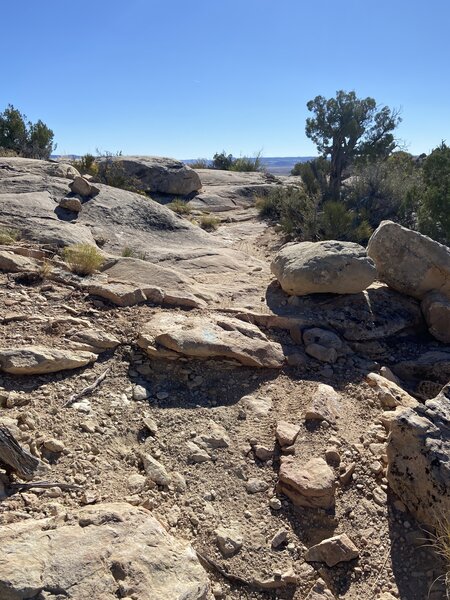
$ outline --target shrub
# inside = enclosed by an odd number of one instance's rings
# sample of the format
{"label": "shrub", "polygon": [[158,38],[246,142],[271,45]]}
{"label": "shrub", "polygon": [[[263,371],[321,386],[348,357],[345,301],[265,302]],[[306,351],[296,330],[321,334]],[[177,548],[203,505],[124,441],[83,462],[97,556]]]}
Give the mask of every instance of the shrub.
{"label": "shrub", "polygon": [[134,257],[135,255],[135,251],[130,247],[127,246],[123,248],[121,254],[122,257]]}
{"label": "shrub", "polygon": [[230,170],[230,169],[234,161],[233,155],[229,154],[227,155],[225,151],[222,151],[222,153],[217,153],[213,156],[212,167],[213,169],[222,170]]}
{"label": "shrub", "polygon": [[267,197],[258,199],[256,205],[261,216],[270,220],[278,222],[284,232],[293,237],[303,240],[311,240],[316,238],[317,234],[317,211],[315,198],[311,197],[303,188],[291,187],[283,187],[277,188],[270,192]]}
{"label": "shrub", "polygon": [[217,229],[220,223],[220,219],[211,215],[204,215],[200,217],[199,224],[201,228],[207,231],[213,231]]}
{"label": "shrub", "polygon": [[0,244],[6,245],[11,244],[19,240],[21,236],[20,231],[16,230],[16,229],[4,227],[0,227]]}
{"label": "shrub", "polygon": [[307,192],[313,195],[320,195],[325,196],[328,188],[328,181],[330,170],[330,163],[327,159],[320,157],[309,161],[301,163],[296,163],[291,171],[292,175],[300,176]]}
{"label": "shrub", "polygon": [[96,246],[84,243],[85,244],[75,244],[64,248],[63,253],[64,259],[70,267],[72,271],[80,275],[88,275],[93,273],[100,268],[104,261],[104,258]]}
{"label": "shrub", "polygon": [[347,241],[353,241],[359,243],[366,242],[372,234],[373,230],[369,223],[363,216],[348,209],[343,202],[335,201],[328,201],[323,206],[323,210],[319,218],[320,226],[320,231],[322,239],[331,239]]}
{"label": "shrub", "polygon": [[146,196],[145,192],[142,188],[140,181],[136,178],[131,176],[127,173],[123,164],[119,157],[123,156],[121,151],[113,153],[107,151],[102,153],[98,152],[98,156],[97,160],[98,170],[95,180],[103,184],[140,194]]}
{"label": "shrub", "polygon": [[188,214],[192,211],[191,210],[190,206],[184,201],[179,199],[174,199],[174,200],[166,205],[166,206],[174,212],[178,214]]}
{"label": "shrub", "polygon": [[445,244],[450,244],[450,148],[443,142],[438,148],[434,149],[430,155],[425,159],[423,166],[423,171],[424,187],[418,212],[419,227],[420,231],[432,237],[438,241]]}
{"label": "shrub", "polygon": [[263,166],[261,160],[261,154],[260,152],[255,155],[254,159],[245,156],[235,159],[232,164],[230,168],[231,171],[244,172],[257,172],[263,170]]}
{"label": "shrub", "polygon": [[210,164],[210,160],[203,158],[199,158],[187,165],[194,169],[205,169],[209,168]]}
{"label": "shrub", "polygon": [[84,155],[78,160],[73,160],[72,164],[82,175],[87,174],[94,176],[97,176],[99,168],[94,155],[88,153]]}

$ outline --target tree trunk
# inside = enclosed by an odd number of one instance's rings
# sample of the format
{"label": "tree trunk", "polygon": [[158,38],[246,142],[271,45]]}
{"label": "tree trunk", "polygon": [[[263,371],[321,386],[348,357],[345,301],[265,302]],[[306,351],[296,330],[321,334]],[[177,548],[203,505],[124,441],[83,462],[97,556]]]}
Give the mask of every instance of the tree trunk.
{"label": "tree trunk", "polygon": [[23,449],[21,447],[13,436],[6,427],[0,425],[0,463],[6,466],[7,469],[15,472],[23,479],[30,480],[34,473],[41,463],[37,458],[33,456]]}
{"label": "tree trunk", "polygon": [[342,174],[344,166],[343,162],[342,149],[338,141],[333,147],[331,158],[330,180],[329,183],[329,193],[330,199],[336,201],[340,200],[341,185],[342,179]]}

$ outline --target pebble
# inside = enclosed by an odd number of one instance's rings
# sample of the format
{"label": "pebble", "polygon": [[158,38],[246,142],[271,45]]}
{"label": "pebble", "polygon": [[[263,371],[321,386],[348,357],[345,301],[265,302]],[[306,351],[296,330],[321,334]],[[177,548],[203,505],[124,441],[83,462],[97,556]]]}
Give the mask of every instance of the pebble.
{"label": "pebble", "polygon": [[133,390],[133,399],[136,401],[141,401],[146,400],[149,396],[148,390],[143,386],[141,385],[136,385]]}

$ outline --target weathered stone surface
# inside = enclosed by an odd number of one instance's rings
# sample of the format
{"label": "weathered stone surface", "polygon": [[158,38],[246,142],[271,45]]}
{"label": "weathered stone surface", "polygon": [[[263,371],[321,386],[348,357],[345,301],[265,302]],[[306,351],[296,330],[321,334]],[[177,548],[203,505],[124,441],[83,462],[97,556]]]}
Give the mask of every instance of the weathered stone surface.
{"label": "weathered stone surface", "polygon": [[271,270],[286,293],[299,296],[316,293],[354,294],[362,291],[375,281],[376,272],[372,260],[368,258],[363,247],[351,242],[324,241],[322,242],[303,242],[286,245],[277,255],[271,265]]}
{"label": "weathered stone surface", "polygon": [[305,600],[335,600],[335,597],[327,587],[325,583],[322,579],[318,579],[313,586],[307,596]]}
{"label": "weathered stone surface", "polygon": [[147,301],[147,297],[139,286],[117,282],[115,283],[100,282],[96,283],[91,283],[88,287],[89,294],[105,299],[118,306],[127,307]]}
{"label": "weathered stone surface", "polygon": [[355,545],[346,534],[342,534],[324,540],[308,549],[305,555],[305,560],[312,562],[322,562],[326,563],[328,567],[332,567],[341,562],[348,562],[358,557],[359,555],[359,551]]}
{"label": "weathered stone surface", "polygon": [[93,196],[99,192],[99,188],[91,184],[85,177],[79,176],[75,176],[73,180],[69,185],[70,190],[74,193],[86,198]]}
{"label": "weathered stone surface", "polygon": [[296,505],[305,507],[329,509],[334,507],[335,501],[335,491],[336,485],[333,471],[322,458],[314,458],[310,460],[304,465],[299,457],[286,456],[282,456],[279,474],[278,490],[288,496]]}
{"label": "weathered stone surface", "polygon": [[217,544],[221,552],[224,557],[228,558],[237,554],[242,547],[243,543],[243,538],[240,532],[233,528],[228,528],[220,527],[215,530]]}
{"label": "weathered stone surface", "polygon": [[81,344],[85,344],[101,351],[114,348],[119,345],[120,341],[116,336],[112,334],[97,328],[86,328],[69,335],[70,339]]}
{"label": "weathered stone surface", "polygon": [[375,391],[382,407],[386,409],[392,409],[398,406],[411,407],[415,408],[419,404],[417,400],[411,396],[396,383],[376,373],[369,373],[366,378],[367,382]]}
{"label": "weathered stone surface", "polygon": [[341,396],[336,392],[332,386],[325,384],[319,384],[313,395],[311,402],[305,413],[305,420],[325,420],[332,424],[335,424],[337,419],[340,415],[341,411]]}
{"label": "weathered stone surface", "polygon": [[387,478],[392,489],[417,519],[430,527],[435,527],[439,520],[450,513],[450,385],[447,385],[437,397],[416,408],[397,408],[395,412],[385,414],[385,421],[390,433],[387,447],[388,467]]}
{"label": "weathered stone surface", "polygon": [[78,197],[73,196],[75,197],[65,197],[60,200],[59,205],[60,207],[73,212],[79,213],[82,209],[82,204]]}
{"label": "weathered stone surface", "polygon": [[47,591],[70,600],[85,600],[89,598],[112,600],[122,597],[134,596],[142,600],[181,600],[207,600],[210,591],[209,580],[190,545],[174,540],[147,510],[122,503],[87,506],[75,511],[72,518],[66,521],[63,516],[49,519],[23,521],[2,527],[0,533],[0,597],[4,600],[23,600],[47,596]]}
{"label": "weathered stone surface", "polygon": [[183,306],[191,308],[204,306],[205,302],[198,296],[199,292],[195,287],[190,279],[173,269],[150,263],[139,259],[122,257],[115,260],[111,266],[108,265],[104,272],[108,280],[108,284],[98,284],[97,295],[109,295],[109,299],[115,303],[124,301],[123,297],[118,296],[110,291],[116,283],[129,285],[135,290],[139,289],[143,293],[133,292],[127,301],[132,302],[133,296],[138,302],[141,297],[159,304],[178,306]]}
{"label": "weathered stone surface", "polygon": [[277,440],[281,447],[285,446],[289,446],[293,444],[298,435],[300,431],[300,426],[283,420],[277,422],[276,431],[276,436]]}
{"label": "weathered stone surface", "polygon": [[392,369],[396,375],[402,379],[409,380],[429,380],[439,382],[445,385],[450,379],[450,352],[440,351],[429,351],[421,355],[416,359],[412,359],[400,362],[394,365]]}
{"label": "weathered stone surface", "polygon": [[108,161],[112,161],[120,165],[124,170],[127,175],[137,181],[145,192],[155,192],[167,194],[188,195],[201,189],[201,183],[200,178],[194,170],[180,161],[169,158],[149,156],[120,156],[106,159],[108,160],[99,162],[100,173],[104,164]]}
{"label": "weathered stone surface", "polygon": [[38,266],[35,260],[20,255],[6,250],[0,250],[0,271],[9,272],[34,271],[38,270]]}
{"label": "weathered stone surface", "polygon": [[22,375],[49,373],[82,367],[95,361],[97,357],[94,353],[82,351],[72,351],[64,349],[49,348],[42,346],[23,346],[23,347],[0,349],[0,369],[8,373]]}
{"label": "weathered stone surface", "polygon": [[245,365],[259,367],[268,367],[273,368],[282,366],[284,358],[280,345],[271,341],[255,326],[235,318],[218,315],[169,314],[161,313],[154,316],[152,320],[145,326],[138,340],[138,345],[142,348],[151,356],[171,356],[171,354],[206,358],[211,357],[220,357],[233,358]]}
{"label": "weathered stone surface", "polygon": [[367,251],[375,263],[379,278],[394,289],[402,293],[421,299],[430,291],[439,291],[450,299],[450,249],[443,245],[419,233],[408,229],[390,221],[383,221],[369,240]]}
{"label": "weathered stone surface", "polygon": [[424,298],[421,303],[421,308],[428,326],[430,332],[435,338],[444,343],[450,343],[450,297],[445,296],[439,292],[429,292]]}

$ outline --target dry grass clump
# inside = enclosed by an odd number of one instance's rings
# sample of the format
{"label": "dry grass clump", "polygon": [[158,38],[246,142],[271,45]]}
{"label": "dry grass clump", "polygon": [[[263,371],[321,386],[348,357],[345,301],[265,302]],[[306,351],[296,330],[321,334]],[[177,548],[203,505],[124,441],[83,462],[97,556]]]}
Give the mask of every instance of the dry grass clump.
{"label": "dry grass clump", "polygon": [[211,215],[202,215],[199,220],[199,224],[201,228],[207,231],[215,231],[218,227],[220,223],[220,219]]}
{"label": "dry grass clump", "polygon": [[174,212],[181,215],[182,214],[190,214],[191,210],[191,209],[188,204],[184,201],[179,199],[174,199],[174,200],[166,205],[166,206]]}
{"label": "dry grass clump", "polygon": [[16,229],[4,227],[0,227],[0,244],[6,245],[14,243],[20,239],[20,232]]}
{"label": "dry grass clump", "polygon": [[89,275],[98,270],[104,261],[104,257],[96,247],[86,243],[84,244],[74,244],[63,249],[63,257],[73,272],[79,275]]}
{"label": "dry grass clump", "polygon": [[446,571],[433,583],[435,583],[440,580],[445,583],[446,600],[450,600],[450,516],[445,517],[442,517],[438,520],[435,533],[433,534],[431,543],[429,544],[436,554],[442,558],[444,562]]}

